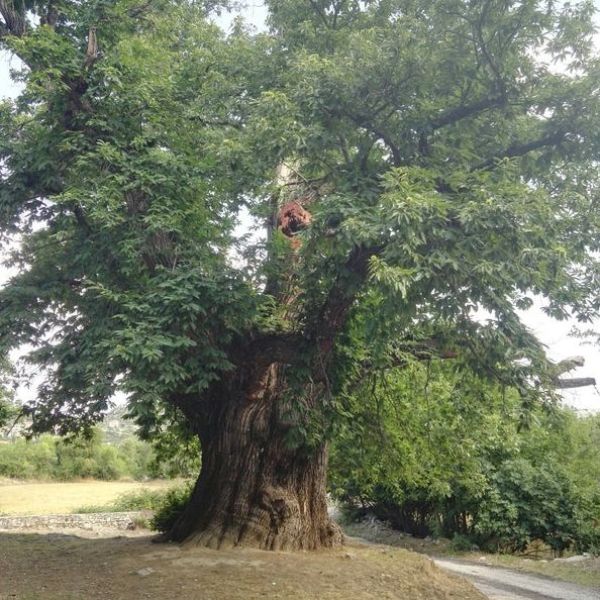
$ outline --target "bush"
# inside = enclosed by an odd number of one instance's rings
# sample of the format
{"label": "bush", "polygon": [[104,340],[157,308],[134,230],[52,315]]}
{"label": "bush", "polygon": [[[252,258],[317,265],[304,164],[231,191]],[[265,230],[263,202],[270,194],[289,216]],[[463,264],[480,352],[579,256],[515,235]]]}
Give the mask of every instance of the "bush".
{"label": "bush", "polygon": [[5,397],[2,389],[0,386],[0,428],[10,425],[11,420],[15,419],[18,413],[17,407]]}
{"label": "bush", "polygon": [[156,456],[150,444],[133,437],[128,437],[117,446],[119,455],[124,464],[127,475],[135,479],[154,478],[161,477],[156,468]]}
{"label": "bush", "polygon": [[576,504],[573,487],[566,476],[562,473],[558,464],[536,466],[525,459],[518,459],[504,462],[500,468],[491,474],[488,490],[483,495],[474,518],[474,530],[481,546],[493,550],[499,550],[511,552],[524,551],[532,540],[540,540],[546,543],[556,552],[561,552],[572,545],[577,536],[577,526],[574,508]]}
{"label": "bush", "polygon": [[587,552],[596,556],[600,556],[600,490],[595,492],[586,491],[582,493],[578,500],[575,510],[577,532],[575,538],[576,542],[575,547],[578,552]]}
{"label": "bush", "polygon": [[9,478],[30,479],[41,479],[54,477],[57,464],[57,460],[55,448],[55,440],[50,436],[43,436],[37,440],[31,441],[20,439],[13,442],[0,444],[0,476]]}
{"label": "bush", "polygon": [[150,490],[146,489],[121,495],[114,501],[107,505],[88,505],[79,507],[72,512],[77,513],[116,512],[138,511],[145,510],[154,511],[154,515],[150,522],[150,529],[162,532],[169,530],[182,513],[190,498],[194,483],[193,480],[173,487],[166,490]]}
{"label": "bush", "polygon": [[117,448],[102,443],[102,435],[97,429],[89,439],[80,438],[70,441],[58,439],[55,443],[57,462],[53,475],[54,478],[65,480],[80,478],[91,478],[103,480],[114,480],[126,475],[126,463],[120,456]]}
{"label": "bush", "polygon": [[166,494],[161,504],[155,514],[151,522],[151,528],[158,531],[163,532],[168,531],[183,512],[190,499],[193,488],[193,481],[171,489]]}
{"label": "bush", "polygon": [[155,511],[162,507],[170,490],[160,490],[142,489],[142,490],[126,493],[119,496],[112,502],[106,505],[87,505],[77,508],[72,512],[77,513],[112,512],[119,512],[140,511],[144,510]]}
{"label": "bush", "polygon": [[452,549],[458,552],[464,552],[469,551],[473,549],[473,543],[469,537],[458,533],[455,533],[451,541],[451,545]]}
{"label": "bush", "polygon": [[420,537],[435,535],[456,539],[456,543],[495,550],[521,552],[534,540],[546,544],[557,554],[570,547],[580,552],[599,552],[600,545],[600,415],[580,417],[567,409],[556,408],[553,412],[531,411],[528,427],[522,428],[523,401],[514,390],[504,390],[471,374],[447,369],[445,364],[433,363],[429,366],[411,365],[401,372],[389,374],[381,384],[371,384],[345,399],[343,409],[353,417],[341,425],[332,444],[329,479],[332,493],[338,500],[363,513],[368,510],[400,530]]}

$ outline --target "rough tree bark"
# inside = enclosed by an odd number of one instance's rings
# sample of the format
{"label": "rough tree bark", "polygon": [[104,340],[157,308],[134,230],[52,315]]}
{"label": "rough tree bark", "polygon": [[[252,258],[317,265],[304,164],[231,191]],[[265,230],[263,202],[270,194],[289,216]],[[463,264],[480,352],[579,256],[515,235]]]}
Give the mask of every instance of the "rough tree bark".
{"label": "rough tree bark", "polygon": [[284,366],[273,363],[264,369],[258,377],[239,387],[239,376],[218,384],[198,421],[198,429],[202,450],[202,467],[190,501],[184,513],[163,539],[217,548],[245,545],[268,550],[310,550],[334,546],[342,542],[341,530],[328,517],[326,498],[327,447],[323,442],[316,447],[290,445],[287,435],[296,422],[288,411],[289,401],[282,395]]}

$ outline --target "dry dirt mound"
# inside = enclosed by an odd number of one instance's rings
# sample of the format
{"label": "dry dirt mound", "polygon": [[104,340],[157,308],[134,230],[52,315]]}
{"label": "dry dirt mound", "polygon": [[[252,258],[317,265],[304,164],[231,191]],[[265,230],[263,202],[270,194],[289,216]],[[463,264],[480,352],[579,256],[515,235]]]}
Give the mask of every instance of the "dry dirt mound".
{"label": "dry dirt mound", "polygon": [[96,539],[56,533],[6,533],[0,533],[0,599],[80,600],[97,599],[107,600],[170,599],[235,600],[260,598],[306,600],[361,600],[374,599],[433,600],[482,600],[483,596],[464,580],[445,573],[426,558],[406,550],[351,543],[341,550],[313,553],[277,553],[242,549],[223,551],[152,544],[149,537],[115,537]]}

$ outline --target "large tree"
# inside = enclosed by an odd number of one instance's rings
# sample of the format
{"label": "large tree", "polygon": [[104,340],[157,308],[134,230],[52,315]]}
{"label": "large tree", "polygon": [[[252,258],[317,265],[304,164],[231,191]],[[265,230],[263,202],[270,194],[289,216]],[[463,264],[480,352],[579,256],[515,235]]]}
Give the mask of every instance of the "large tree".
{"label": "large tree", "polygon": [[[255,35],[238,22],[228,37],[206,19],[211,6],[177,0],[0,0],[1,46],[21,58],[23,93],[0,108],[1,214],[4,241],[20,271],[0,293],[0,351],[30,343],[29,361],[46,369],[47,379],[30,408],[34,430],[83,431],[101,418],[115,391],[127,392],[130,412],[148,438],[177,426],[200,438],[203,465],[188,508],[167,537],[219,547],[239,543],[274,549],[316,548],[336,544],[341,534],[327,518],[325,488],[327,449],[346,390],[375,370],[441,355],[519,389],[526,404],[553,386],[555,376],[535,338],[523,327],[516,312],[541,294],[551,315],[588,320],[598,314],[598,179],[600,63],[592,53],[592,2],[574,5],[528,0],[388,0],[384,1],[270,0],[269,33]],[[247,226],[235,228],[242,214]],[[247,235],[253,225],[262,235]]]}

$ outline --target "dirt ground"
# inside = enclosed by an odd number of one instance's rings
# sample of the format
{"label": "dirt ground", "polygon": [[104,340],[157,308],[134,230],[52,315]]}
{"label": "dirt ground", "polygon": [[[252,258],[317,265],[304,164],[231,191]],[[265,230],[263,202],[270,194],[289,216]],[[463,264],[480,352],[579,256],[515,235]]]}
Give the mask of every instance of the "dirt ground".
{"label": "dirt ground", "polygon": [[160,480],[143,482],[127,481],[106,482],[102,481],[60,482],[41,483],[35,482],[17,482],[3,479],[0,483],[0,514],[13,515],[40,514],[60,514],[69,513],[83,506],[90,505],[105,505],[116,499],[119,495],[144,489],[163,489],[174,486],[174,481]]}
{"label": "dirt ground", "polygon": [[0,600],[135,600],[149,598],[156,600],[249,600],[263,598],[293,600],[483,600],[482,596],[470,584],[439,569],[427,558],[410,551],[382,546],[367,546],[351,540],[340,550],[308,553],[278,553],[244,549],[217,551],[200,548],[153,544],[149,535],[117,536],[91,539],[78,530],[76,535],[64,533],[0,533]]}

